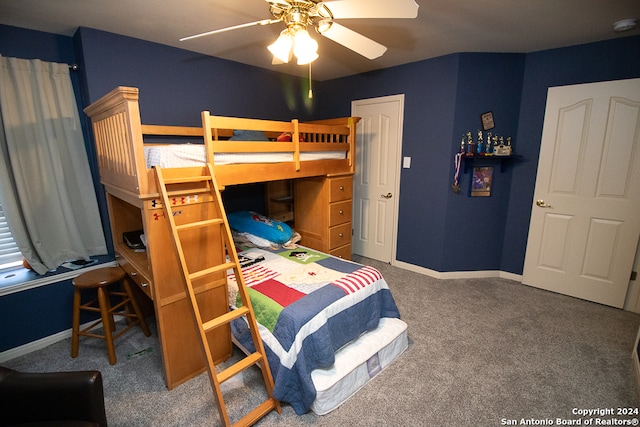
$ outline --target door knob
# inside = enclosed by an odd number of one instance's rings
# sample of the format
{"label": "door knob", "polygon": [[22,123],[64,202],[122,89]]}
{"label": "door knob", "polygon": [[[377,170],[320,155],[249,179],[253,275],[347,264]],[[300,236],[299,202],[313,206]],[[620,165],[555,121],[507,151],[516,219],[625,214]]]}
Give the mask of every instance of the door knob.
{"label": "door knob", "polygon": [[385,195],[381,195],[382,198],[389,199],[392,197],[392,193],[388,192],[390,193],[388,193]]}
{"label": "door knob", "polygon": [[547,204],[543,199],[539,199],[536,201],[536,205],[539,207],[547,208],[551,208],[551,205]]}

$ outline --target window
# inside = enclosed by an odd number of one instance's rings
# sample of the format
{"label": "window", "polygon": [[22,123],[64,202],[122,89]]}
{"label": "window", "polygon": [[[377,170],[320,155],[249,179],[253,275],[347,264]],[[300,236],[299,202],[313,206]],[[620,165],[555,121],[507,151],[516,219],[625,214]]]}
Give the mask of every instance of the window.
{"label": "window", "polygon": [[1,204],[0,206],[0,271],[16,267],[22,265],[23,256],[20,251],[10,231]]}

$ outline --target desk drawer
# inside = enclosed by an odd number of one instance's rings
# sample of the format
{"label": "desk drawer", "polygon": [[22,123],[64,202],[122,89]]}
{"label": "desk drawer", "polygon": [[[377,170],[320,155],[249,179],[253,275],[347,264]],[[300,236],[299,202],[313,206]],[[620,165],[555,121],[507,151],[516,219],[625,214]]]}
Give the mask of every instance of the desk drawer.
{"label": "desk drawer", "polygon": [[351,199],[352,197],[352,190],[353,176],[346,176],[348,177],[336,178],[332,178],[330,181],[330,202],[334,202]]}
{"label": "desk drawer", "polygon": [[351,243],[351,222],[343,224],[330,229],[329,238],[329,250],[332,250],[340,246]]}
{"label": "desk drawer", "polygon": [[126,271],[128,275],[142,290],[150,299],[153,299],[152,286],[152,281],[145,274],[141,273],[132,265],[124,258],[120,256],[117,260],[118,264]]}
{"label": "desk drawer", "polygon": [[334,203],[330,205],[329,227],[332,227],[336,225],[342,224],[346,222],[350,222],[352,218],[352,204],[351,200],[346,200],[348,201]]}

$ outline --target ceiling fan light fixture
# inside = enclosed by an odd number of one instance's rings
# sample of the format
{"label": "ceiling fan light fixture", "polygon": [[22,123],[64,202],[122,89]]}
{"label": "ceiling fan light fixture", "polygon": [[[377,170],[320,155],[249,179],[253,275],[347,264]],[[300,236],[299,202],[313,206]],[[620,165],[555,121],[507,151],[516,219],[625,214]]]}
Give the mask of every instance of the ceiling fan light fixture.
{"label": "ceiling fan light fixture", "polygon": [[318,49],[318,45],[317,41],[310,37],[306,29],[299,29],[295,32],[294,41],[293,54],[297,57],[299,65],[304,65],[309,63],[318,58],[317,49]]}
{"label": "ceiling fan light fixture", "polygon": [[316,60],[319,56],[316,52],[304,52],[306,53],[300,55],[296,55],[297,59],[297,64],[300,65],[305,65],[310,63]]}
{"label": "ceiling fan light fixture", "polygon": [[268,46],[268,50],[278,59],[284,63],[288,63],[291,58],[292,49],[294,42],[294,40],[290,33],[289,29],[284,29],[281,33],[277,40],[272,44]]}

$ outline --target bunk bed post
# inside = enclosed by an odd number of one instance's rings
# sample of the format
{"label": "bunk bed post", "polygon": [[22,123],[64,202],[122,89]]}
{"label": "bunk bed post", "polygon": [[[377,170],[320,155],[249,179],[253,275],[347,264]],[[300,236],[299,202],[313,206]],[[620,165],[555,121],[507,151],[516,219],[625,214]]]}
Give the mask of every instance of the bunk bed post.
{"label": "bunk bed post", "polygon": [[356,125],[359,120],[359,117],[348,117],[347,124],[349,129],[349,133],[348,140],[350,149],[347,154],[348,159],[351,172],[355,173],[355,162],[356,140]]}
{"label": "bunk bed post", "polygon": [[300,171],[300,142],[299,123],[299,119],[292,119],[293,130],[292,141],[294,145],[293,161],[294,161],[296,171]]}
{"label": "bunk bed post", "polygon": [[[213,165],[214,163],[214,154],[213,150],[209,146],[209,142],[213,140],[214,136],[210,125],[210,112],[205,110],[201,112],[202,125],[203,129],[203,134],[206,148],[206,163]],[[217,129],[216,131],[215,139],[218,140]]]}

